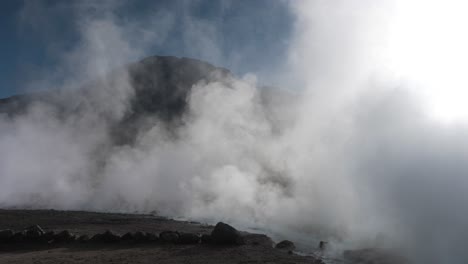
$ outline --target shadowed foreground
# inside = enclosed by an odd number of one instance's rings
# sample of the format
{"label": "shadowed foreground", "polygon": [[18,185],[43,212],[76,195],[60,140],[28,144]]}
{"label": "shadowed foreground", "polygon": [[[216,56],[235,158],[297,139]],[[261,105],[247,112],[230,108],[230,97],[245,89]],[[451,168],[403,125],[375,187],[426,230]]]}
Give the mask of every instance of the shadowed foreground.
{"label": "shadowed foreground", "polygon": [[[99,243],[4,243],[0,245],[0,263],[142,263],[312,263],[316,261],[311,257],[303,257],[273,248],[271,240],[265,235],[242,233],[245,239],[245,244],[239,245],[193,244],[189,245],[160,243],[115,243],[111,244]],[[68,211],[37,210],[0,210],[0,229],[6,229],[21,230],[32,225],[39,225],[46,231],[60,231],[67,230],[77,235],[92,235],[109,230],[119,234],[138,231],[156,233],[160,233],[164,231],[175,231],[200,234],[210,234],[214,227],[197,223],[178,221],[147,215],[137,215]]]}

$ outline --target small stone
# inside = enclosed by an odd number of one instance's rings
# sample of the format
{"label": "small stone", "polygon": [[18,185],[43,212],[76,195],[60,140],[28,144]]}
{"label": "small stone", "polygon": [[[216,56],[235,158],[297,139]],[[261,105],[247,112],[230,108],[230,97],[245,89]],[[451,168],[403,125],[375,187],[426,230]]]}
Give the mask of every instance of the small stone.
{"label": "small stone", "polygon": [[294,243],[288,240],[284,240],[280,242],[274,247],[277,249],[285,250],[290,251],[294,250],[295,248],[295,247]]}
{"label": "small stone", "polygon": [[114,243],[120,241],[120,236],[109,230],[106,230],[100,237],[102,242],[107,243]]}
{"label": "small stone", "polygon": [[148,237],[146,233],[139,231],[134,234],[134,241],[138,243],[141,243],[148,242]]}
{"label": "small stone", "polygon": [[328,242],[322,241],[320,241],[319,244],[319,249],[321,250],[325,250],[327,246]]}
{"label": "small stone", "polygon": [[54,242],[63,243],[73,242],[75,239],[75,235],[74,235],[67,230],[65,230],[60,232],[56,234],[55,234],[54,238]]}
{"label": "small stone", "polygon": [[26,236],[24,231],[23,231],[15,233],[11,238],[11,241],[19,243],[20,242],[24,242],[26,240]]}
{"label": "small stone", "polygon": [[148,243],[149,242],[158,242],[159,240],[159,238],[157,234],[147,232],[146,235]]}
{"label": "small stone", "polygon": [[198,235],[191,233],[180,233],[178,243],[183,244],[197,244],[200,242],[200,238]]}
{"label": "small stone", "polygon": [[93,235],[90,239],[91,242],[95,242],[100,243],[102,242],[102,236],[104,235],[100,234],[97,234]]}
{"label": "small stone", "polygon": [[14,232],[11,230],[9,229],[5,229],[7,230],[0,230],[0,242],[9,242],[14,235]]}
{"label": "small stone", "polygon": [[133,233],[129,232],[125,234],[120,238],[124,241],[131,241],[135,240],[135,235]]}
{"label": "small stone", "polygon": [[205,244],[209,244],[212,243],[212,239],[210,235],[206,234],[203,234],[201,237],[201,243]]}
{"label": "small stone", "polygon": [[81,243],[85,243],[89,241],[90,239],[88,235],[82,235],[78,237],[77,240],[77,241]]}
{"label": "small stone", "polygon": [[180,237],[179,233],[175,231],[165,231],[161,233],[160,234],[159,236],[161,241],[167,243],[176,243],[179,241],[179,237]]}
{"label": "small stone", "polygon": [[54,239],[55,235],[56,234],[52,231],[48,231],[50,232],[46,232],[41,238],[42,241],[45,242],[52,243]]}

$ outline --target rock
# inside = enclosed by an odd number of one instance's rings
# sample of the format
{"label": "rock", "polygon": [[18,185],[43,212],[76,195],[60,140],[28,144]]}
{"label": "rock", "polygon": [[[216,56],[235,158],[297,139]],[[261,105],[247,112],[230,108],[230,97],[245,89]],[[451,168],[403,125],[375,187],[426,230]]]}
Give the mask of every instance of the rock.
{"label": "rock", "polygon": [[204,233],[201,237],[201,243],[205,244],[209,244],[212,243],[212,239],[211,235],[205,234]]}
{"label": "rock", "polygon": [[24,242],[26,240],[26,236],[24,231],[23,231],[15,233],[11,238],[11,241],[19,243],[20,242]]}
{"label": "rock", "polygon": [[129,232],[123,235],[121,238],[122,241],[132,242],[141,243],[154,242],[158,242],[159,240],[158,236],[156,235],[157,234],[138,231],[138,232],[133,233]]}
{"label": "rock", "polygon": [[14,232],[13,231],[9,229],[4,229],[6,230],[0,230],[0,242],[9,242],[12,238],[14,236]]}
{"label": "rock", "polygon": [[165,243],[177,243],[179,240],[180,236],[178,232],[174,231],[165,231],[161,233],[160,234],[159,236],[161,241]]}
{"label": "rock", "polygon": [[75,239],[75,235],[74,235],[67,230],[64,230],[54,235],[54,242],[63,243],[73,242]]}
{"label": "rock", "polygon": [[123,241],[131,241],[135,240],[135,235],[133,233],[129,232],[125,234],[121,237],[122,242]]}
{"label": "rock", "polygon": [[48,231],[50,232],[46,232],[41,238],[41,240],[45,242],[52,243],[55,237],[55,233],[52,231]]}
{"label": "rock", "polygon": [[102,234],[101,234],[100,238],[100,242],[108,243],[112,243],[119,242],[121,238],[120,237],[119,235],[109,230],[107,230]]}
{"label": "rock", "polygon": [[99,243],[112,243],[119,242],[121,239],[121,237],[113,232],[109,230],[107,230],[103,233],[101,234],[95,234],[95,235],[91,237],[90,241],[92,242]]}
{"label": "rock", "polygon": [[197,244],[200,242],[200,238],[198,235],[191,233],[180,233],[178,243],[183,244]]}
{"label": "rock", "polygon": [[148,233],[147,231],[146,235],[148,243],[149,242],[158,242],[159,240],[159,239],[158,235],[153,233]]}
{"label": "rock", "polygon": [[322,241],[320,241],[319,244],[319,249],[321,250],[325,250],[327,246],[328,242]]}
{"label": "rock", "polygon": [[81,243],[85,243],[89,241],[90,239],[88,235],[82,235],[78,237],[77,240],[77,241]]}
{"label": "rock", "polygon": [[288,240],[284,240],[276,244],[275,248],[278,249],[284,250],[291,251],[295,249],[295,244],[292,242]]}
{"label": "rock", "polygon": [[27,240],[34,241],[36,241],[40,239],[45,233],[43,229],[38,225],[34,225],[29,227],[24,230],[25,234]]}
{"label": "rock", "polygon": [[149,239],[148,238],[147,234],[143,232],[139,231],[134,234],[134,241],[138,243],[143,243],[148,242]]}
{"label": "rock", "polygon": [[239,245],[244,244],[244,241],[242,237],[238,231],[233,227],[227,224],[220,222],[218,223],[217,223],[214,229],[211,234],[212,242],[216,244],[233,245]]}
{"label": "rock", "polygon": [[104,235],[100,234],[96,234],[94,235],[90,238],[91,243],[92,242],[99,243],[103,242],[102,239],[103,241],[102,236]]}

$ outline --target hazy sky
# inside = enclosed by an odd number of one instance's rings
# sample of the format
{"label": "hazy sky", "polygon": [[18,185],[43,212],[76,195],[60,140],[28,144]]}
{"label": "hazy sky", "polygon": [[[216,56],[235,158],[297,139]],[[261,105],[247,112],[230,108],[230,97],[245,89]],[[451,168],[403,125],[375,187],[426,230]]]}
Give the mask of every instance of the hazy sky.
{"label": "hazy sky", "polygon": [[[194,1],[174,0],[142,1],[99,1],[99,5],[113,4],[118,22],[123,24],[137,21],[144,23],[145,19],[161,19],[166,34],[159,37],[155,43],[147,50],[146,55],[171,55],[192,57],[208,61],[219,66],[223,66],[239,74],[254,72],[264,79],[268,78],[263,66],[275,67],[284,58],[288,45],[287,41],[292,31],[293,18],[285,2],[260,0],[256,1],[214,1],[200,0]],[[2,37],[0,43],[0,98],[19,93],[25,89],[35,89],[30,85],[42,74],[47,74],[58,64],[61,56],[74,48],[80,42],[79,19],[80,6],[97,4],[95,1],[74,1],[38,0],[34,1],[6,0],[1,2],[0,15],[0,33]],[[195,22],[205,26],[205,32],[215,50],[209,51],[210,45],[205,43],[203,48],[196,48],[185,35],[186,28]],[[100,17],[100,10],[97,6],[94,16]],[[152,31],[148,25],[141,25],[142,29]],[[153,31],[161,31],[160,27]]]}

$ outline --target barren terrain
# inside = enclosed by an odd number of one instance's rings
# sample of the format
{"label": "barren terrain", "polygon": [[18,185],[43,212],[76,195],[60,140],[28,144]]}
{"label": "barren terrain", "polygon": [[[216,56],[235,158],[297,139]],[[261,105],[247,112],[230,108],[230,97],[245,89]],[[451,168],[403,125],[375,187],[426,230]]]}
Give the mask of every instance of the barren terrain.
{"label": "barren terrain", "polygon": [[[245,239],[245,245],[215,245],[198,243],[190,245],[155,243],[127,243],[123,242],[107,244],[74,242],[70,243],[6,243],[0,244],[0,263],[32,263],[36,264],[47,263],[55,264],[60,263],[312,263],[316,261],[311,257],[299,256],[286,251],[275,249],[271,241],[267,236],[258,234],[251,234],[243,232]],[[0,210],[0,230],[7,229],[19,231],[32,225],[39,225],[46,231],[58,231],[67,230],[76,235],[92,235],[110,230],[118,234],[139,231],[158,234],[163,231],[174,231],[200,234],[209,234],[214,227],[198,223],[178,221],[150,215],[123,214],[68,211],[42,210]]]}

